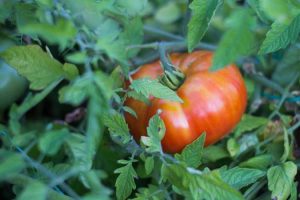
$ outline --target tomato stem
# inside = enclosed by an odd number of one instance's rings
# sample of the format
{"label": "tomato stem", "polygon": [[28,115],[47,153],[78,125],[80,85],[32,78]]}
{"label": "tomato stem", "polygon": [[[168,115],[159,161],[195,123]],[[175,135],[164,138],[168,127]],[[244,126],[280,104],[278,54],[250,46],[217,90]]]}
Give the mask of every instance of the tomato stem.
{"label": "tomato stem", "polygon": [[171,72],[175,70],[176,70],[172,63],[171,62],[167,54],[166,48],[164,44],[165,43],[159,43],[158,48],[159,53],[162,66],[164,70],[164,71],[168,71]]}
{"label": "tomato stem", "polygon": [[185,78],[185,76],[179,69],[175,68],[168,56],[166,46],[163,44],[165,43],[159,43],[158,48],[159,56],[160,54],[161,65],[164,71],[164,75],[161,77],[160,82],[168,87],[173,90],[177,90],[183,83]]}

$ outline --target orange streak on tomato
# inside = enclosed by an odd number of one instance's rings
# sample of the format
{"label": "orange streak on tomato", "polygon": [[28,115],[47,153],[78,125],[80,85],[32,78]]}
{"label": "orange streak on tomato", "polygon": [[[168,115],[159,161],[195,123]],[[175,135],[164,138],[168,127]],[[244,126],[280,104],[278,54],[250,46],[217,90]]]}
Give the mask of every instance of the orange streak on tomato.
{"label": "orange streak on tomato", "polygon": [[[134,137],[139,142],[141,135],[146,135],[146,129],[149,120],[159,109],[163,112],[159,115],[164,122],[166,127],[166,132],[162,142],[162,146],[165,151],[171,153],[179,152],[188,144],[189,144],[197,138],[204,132],[206,132],[206,138],[205,145],[213,144],[222,138],[230,132],[240,120],[246,108],[247,94],[245,85],[242,77],[238,69],[235,65],[230,65],[222,69],[215,72],[207,71],[211,65],[213,53],[206,51],[197,51],[190,54],[185,53],[181,54],[177,53],[169,55],[174,66],[179,68],[185,74],[186,78],[184,82],[177,91],[178,96],[181,97],[184,103],[172,102],[165,100],[154,98],[150,99],[151,105],[147,105],[139,101],[129,98],[126,100],[125,105],[130,107],[137,113],[137,119],[126,112],[125,118]],[[153,79],[163,74],[163,71],[158,60],[152,63],[141,66],[135,73],[131,75],[132,79],[136,79],[148,77]]]}

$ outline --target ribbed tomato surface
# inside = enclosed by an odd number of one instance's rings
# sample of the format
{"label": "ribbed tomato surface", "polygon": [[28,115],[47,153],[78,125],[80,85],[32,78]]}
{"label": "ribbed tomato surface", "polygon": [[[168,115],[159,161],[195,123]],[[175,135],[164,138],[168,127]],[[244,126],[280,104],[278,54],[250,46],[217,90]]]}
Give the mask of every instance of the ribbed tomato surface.
{"label": "ribbed tomato surface", "polygon": [[[213,144],[222,138],[232,130],[241,118],[246,108],[247,96],[246,88],[242,77],[238,69],[235,65],[230,65],[220,70],[213,72],[207,71],[211,65],[213,53],[208,51],[197,51],[189,54],[185,53],[176,53],[169,55],[174,66],[180,69],[186,76],[184,83],[177,89],[177,95],[185,102],[181,103],[154,98],[150,99],[151,104],[147,105],[140,101],[130,98],[126,100],[125,105],[130,107],[137,113],[137,118],[127,113],[125,114],[125,118],[133,135],[135,140],[139,142],[141,136],[146,135],[146,129],[149,120],[159,109],[162,111],[160,115],[166,126],[166,132],[162,142],[162,147],[165,152],[173,153],[180,152],[185,146],[189,144],[197,138],[204,132],[206,132],[206,138],[205,145]],[[156,78],[164,73],[158,61],[141,66],[136,72],[131,75],[132,79],[138,79],[147,77],[152,78]]]}

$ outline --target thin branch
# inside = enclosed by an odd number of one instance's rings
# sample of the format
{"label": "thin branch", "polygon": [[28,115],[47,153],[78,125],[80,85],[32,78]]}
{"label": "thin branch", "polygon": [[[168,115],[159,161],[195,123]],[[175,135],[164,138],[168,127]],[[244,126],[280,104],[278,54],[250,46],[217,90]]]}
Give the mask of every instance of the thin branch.
{"label": "thin branch", "polygon": [[268,79],[264,76],[259,74],[249,74],[250,78],[257,82],[258,83],[271,89],[283,95],[285,90],[278,84]]}
{"label": "thin branch", "polygon": [[[159,46],[159,45],[163,45],[167,52],[174,52],[188,49],[185,41],[177,41],[175,42],[155,42],[146,44],[136,45],[132,45],[127,47],[127,50],[134,48],[148,49],[152,49],[157,50]],[[132,65],[135,66],[139,66],[150,62],[155,60],[159,58],[159,53],[157,52],[153,53],[155,54],[148,55],[141,59],[141,58],[136,59],[132,60]],[[217,46],[209,44],[200,42],[195,48],[196,49],[204,49],[213,51],[217,48],[215,47]]]}
{"label": "thin branch", "polygon": [[158,51],[160,56],[161,63],[165,72],[166,71],[173,72],[171,71],[175,70],[172,64],[172,63],[167,55],[167,46],[163,43],[159,43],[158,47]]}
{"label": "thin branch", "polygon": [[[45,167],[38,162],[34,160],[30,157],[27,154],[24,150],[14,144],[12,140],[8,134],[4,132],[0,132],[5,136],[7,137],[12,145],[19,153],[22,157],[29,165],[37,170],[46,176],[52,181],[50,182],[54,182],[54,180],[59,180],[60,178],[56,176],[57,175],[53,173]],[[58,184],[60,187],[65,193],[71,197],[76,200],[80,200],[81,199],[79,195],[68,185],[63,182],[59,183],[61,184]],[[55,186],[54,188],[56,188]]]}
{"label": "thin branch", "polygon": [[145,25],[144,27],[144,31],[160,35],[167,38],[174,40],[184,40],[184,37],[177,35],[167,32],[164,31],[160,29],[157,29],[157,28]]}
{"label": "thin branch", "polygon": [[262,180],[262,181],[257,182],[250,187],[249,188],[244,194],[244,196],[246,200],[250,200],[254,198],[262,187],[268,182],[266,180]]}
{"label": "thin branch", "polygon": [[299,121],[296,123],[286,131],[290,134],[294,132],[294,131],[300,127],[300,121]]}
{"label": "thin branch", "polygon": [[298,79],[299,75],[298,73],[295,77],[284,90],[283,94],[282,95],[281,99],[276,107],[276,109],[270,114],[269,119],[271,119],[276,115],[278,114],[280,109],[285,101],[287,97],[291,96],[291,93],[290,95],[289,91],[291,88],[295,83]]}
{"label": "thin branch", "polygon": [[[49,178],[52,179],[59,179],[57,176],[42,165],[39,163],[35,161],[26,154],[21,148],[17,147],[16,148],[25,161],[31,166],[39,171]],[[63,182],[59,184],[60,188],[64,190],[63,191],[71,197],[76,200],[80,200],[81,199],[79,195],[69,186]]]}
{"label": "thin branch", "polygon": [[[172,52],[180,50],[184,50],[187,49],[187,45],[185,41],[179,41],[169,42],[163,41],[165,42],[156,42],[144,44],[138,45],[131,45],[127,47],[127,50],[135,48],[148,49],[146,48],[153,49],[158,49],[159,45],[163,45],[168,51],[168,52]],[[216,50],[217,46],[213,45],[206,43],[201,42],[194,48],[199,49]]]}

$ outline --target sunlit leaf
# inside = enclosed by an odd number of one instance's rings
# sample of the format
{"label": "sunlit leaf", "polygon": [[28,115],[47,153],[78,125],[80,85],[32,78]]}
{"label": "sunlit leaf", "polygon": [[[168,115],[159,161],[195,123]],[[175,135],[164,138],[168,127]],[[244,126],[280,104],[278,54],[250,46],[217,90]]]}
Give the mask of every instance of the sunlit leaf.
{"label": "sunlit leaf", "polygon": [[139,79],[135,80],[131,83],[130,88],[134,89],[137,92],[142,94],[147,97],[148,97],[151,95],[155,96],[155,97],[172,101],[181,102],[183,101],[177,95],[174,91],[158,82],[157,80],[152,80],[145,78],[143,79]]}
{"label": "sunlit leaf", "polygon": [[283,48],[285,48],[291,43],[295,42],[297,39],[299,35],[300,31],[300,14],[295,17],[289,22],[288,23],[279,21],[275,21],[272,25],[271,29],[268,32],[265,39],[262,44],[259,51],[259,54],[265,54],[273,52]]}
{"label": "sunlit leaf", "polygon": [[272,192],[272,198],[275,198],[279,200],[285,200],[290,195],[292,188],[293,181],[297,172],[297,167],[293,162],[289,161],[281,165],[275,166],[269,169],[267,173],[268,181],[268,186],[269,190]]}
{"label": "sunlit leaf", "polygon": [[136,188],[136,183],[135,185],[134,179],[137,178],[137,175],[133,167],[131,162],[128,163],[128,164],[123,167],[116,169],[115,172],[119,174],[115,184],[116,188],[116,192],[117,198],[119,200],[123,200],[125,199],[131,194],[132,190]]}
{"label": "sunlit leaf", "polygon": [[4,52],[0,53],[0,57],[2,57],[7,63],[13,67],[22,75],[27,78],[30,82],[30,88],[35,90],[39,90],[43,89],[51,83],[57,80],[62,77],[64,77],[65,73],[63,69],[63,65],[61,63],[54,59],[42,50],[39,46],[35,45],[29,45],[25,46],[17,46],[11,47]]}
{"label": "sunlit leaf", "polygon": [[190,144],[185,147],[181,153],[182,154],[177,154],[175,155],[176,159],[177,159],[186,163],[187,165],[187,166],[196,168],[201,164],[202,156],[206,134],[204,132],[203,134]]}
{"label": "sunlit leaf", "polygon": [[239,189],[256,182],[258,179],[263,177],[266,173],[263,171],[256,169],[242,168],[237,167],[221,172],[221,176],[224,181],[233,187],[237,189]]}
{"label": "sunlit leaf", "polygon": [[194,48],[200,41],[204,35],[208,28],[210,21],[214,14],[216,10],[219,3],[219,0],[193,0],[191,4],[189,6],[192,11],[191,18],[188,24],[188,37],[187,35],[188,49],[190,53]]}

